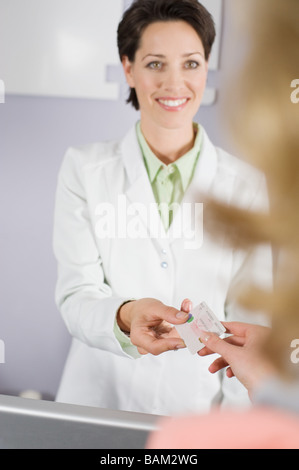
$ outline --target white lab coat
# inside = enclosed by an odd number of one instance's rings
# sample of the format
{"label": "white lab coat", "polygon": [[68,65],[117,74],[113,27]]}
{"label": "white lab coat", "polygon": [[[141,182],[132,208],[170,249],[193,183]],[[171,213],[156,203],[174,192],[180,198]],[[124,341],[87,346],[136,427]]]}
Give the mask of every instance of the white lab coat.
{"label": "white lab coat", "polygon": [[[127,299],[152,297],[179,309],[183,298],[190,298],[195,305],[204,300],[221,320],[242,320],[253,321],[252,317],[247,318],[228,298],[229,291],[236,280],[245,275],[258,279],[267,284],[270,278],[269,250],[262,248],[257,256],[246,259],[245,254],[230,249],[222,241],[213,242],[205,232],[201,247],[187,247],[185,238],[177,236],[189,223],[176,216],[167,235],[164,230],[157,210],[149,210],[155,202],[136,136],[134,127],[121,142],[98,143],[68,150],[59,173],[56,201],[54,231],[54,251],[58,261],[58,274],[56,301],[73,340],[56,399],[62,402],[165,415],[191,411],[207,411],[213,403],[249,404],[247,391],[234,379],[223,379],[222,374],[211,375],[207,369],[213,358],[201,358],[197,355],[193,356],[186,350],[167,352],[157,357],[149,355],[135,360],[123,351],[113,332],[115,315],[120,304]],[[257,171],[220,149],[214,147],[204,131],[202,151],[193,180],[185,195],[183,203],[189,204],[200,201],[200,194],[212,194],[227,202],[235,202],[246,209],[260,206],[264,193],[264,179]],[[113,233],[113,223],[108,237],[103,237],[103,207],[110,209],[120,203],[127,203],[129,224],[132,231],[128,237],[122,232]],[[135,227],[143,235],[132,239]],[[117,216],[124,216],[125,206],[121,207]],[[152,236],[145,236],[152,229]],[[134,202],[136,211],[131,211]]]}

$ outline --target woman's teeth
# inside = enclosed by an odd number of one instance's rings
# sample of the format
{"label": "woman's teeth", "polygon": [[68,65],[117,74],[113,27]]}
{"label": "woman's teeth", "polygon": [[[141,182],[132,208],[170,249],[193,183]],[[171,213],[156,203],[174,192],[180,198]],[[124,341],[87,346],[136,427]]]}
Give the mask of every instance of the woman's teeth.
{"label": "woman's teeth", "polygon": [[158,101],[162,104],[169,107],[178,107],[186,103],[187,101],[187,99],[173,100],[165,100],[159,99]]}

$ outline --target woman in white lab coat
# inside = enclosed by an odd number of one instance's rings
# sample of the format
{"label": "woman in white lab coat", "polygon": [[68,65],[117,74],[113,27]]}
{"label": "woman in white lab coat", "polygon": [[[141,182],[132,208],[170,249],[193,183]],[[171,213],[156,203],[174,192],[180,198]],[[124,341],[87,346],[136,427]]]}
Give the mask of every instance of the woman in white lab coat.
{"label": "woman in white lab coat", "polygon": [[57,401],[156,414],[172,414],[184,411],[205,411],[217,403],[234,405],[248,403],[247,391],[234,379],[230,380],[219,375],[211,376],[208,371],[209,359],[191,355],[172,325],[186,322],[186,313],[180,312],[182,299],[190,299],[195,306],[204,300],[221,320],[248,320],[230,299],[230,293],[243,275],[268,284],[270,276],[268,250],[262,247],[250,256],[228,248],[224,234],[215,243],[204,231],[203,197],[208,194],[228,203],[234,202],[247,209],[260,207],[264,197],[264,179],[258,172],[222,150],[214,147],[203,128],[192,121],[201,103],[207,79],[208,61],[215,36],[214,24],[209,12],[196,0],[137,0],[125,13],[118,31],[118,45],[125,75],[131,90],[129,101],[140,111],[140,122],[119,142],[106,142],[68,149],[59,173],[54,224],[54,249],[58,262],[56,301],[73,340],[57,396]]}

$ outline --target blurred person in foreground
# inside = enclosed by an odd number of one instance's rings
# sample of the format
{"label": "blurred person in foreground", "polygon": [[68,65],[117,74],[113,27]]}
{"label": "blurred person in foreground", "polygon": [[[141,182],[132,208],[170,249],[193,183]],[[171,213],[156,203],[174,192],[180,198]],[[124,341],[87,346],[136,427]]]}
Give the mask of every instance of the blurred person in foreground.
{"label": "blurred person in foreground", "polygon": [[271,242],[277,259],[274,292],[265,291],[257,285],[243,285],[236,294],[236,301],[245,308],[254,311],[262,311],[271,317],[272,329],[238,322],[224,323],[230,336],[225,339],[203,332],[201,340],[206,346],[198,355],[206,356],[217,352],[218,356],[210,366],[209,371],[213,374],[226,368],[226,376],[231,377],[236,376],[246,387],[254,406],[248,410],[215,411],[204,415],[195,415],[176,418],[164,418],[157,431],[150,436],[147,448],[188,448],[192,449],[213,448],[299,448],[299,348],[299,286],[299,112],[299,108],[291,99],[292,89],[290,85],[299,73],[299,30],[298,26],[299,4],[297,0],[277,0],[273,6],[272,0],[239,0],[232,5],[238,13],[249,19],[246,29],[251,38],[249,55],[242,69],[238,90],[234,79],[234,106],[230,117],[234,138],[242,147],[245,157],[267,175],[270,199],[270,214],[248,212],[210,202],[210,229],[217,234],[222,229],[230,230],[232,245],[248,249],[266,242]]}

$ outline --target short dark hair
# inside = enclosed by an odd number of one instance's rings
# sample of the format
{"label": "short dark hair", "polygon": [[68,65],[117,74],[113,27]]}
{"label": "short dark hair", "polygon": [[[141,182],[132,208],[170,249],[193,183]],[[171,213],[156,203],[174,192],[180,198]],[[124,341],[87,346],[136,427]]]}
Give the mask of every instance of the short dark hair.
{"label": "short dark hair", "polygon": [[[208,61],[216,35],[214,20],[211,15],[203,5],[196,0],[134,0],[131,6],[126,10],[118,27],[117,36],[117,41],[120,60],[126,55],[131,62],[134,62],[136,52],[140,46],[141,38],[146,27],[155,22],[176,21],[184,21],[194,28],[202,41],[205,53],[205,59]],[[131,88],[130,94],[127,103],[131,103],[138,111],[139,103],[135,89]]]}

